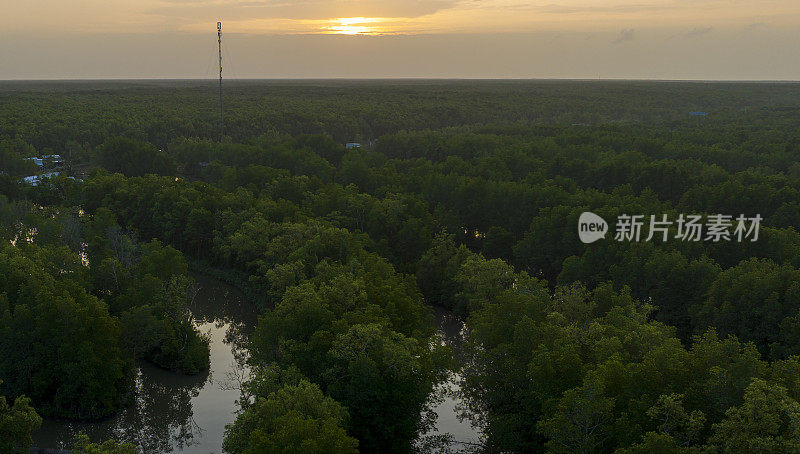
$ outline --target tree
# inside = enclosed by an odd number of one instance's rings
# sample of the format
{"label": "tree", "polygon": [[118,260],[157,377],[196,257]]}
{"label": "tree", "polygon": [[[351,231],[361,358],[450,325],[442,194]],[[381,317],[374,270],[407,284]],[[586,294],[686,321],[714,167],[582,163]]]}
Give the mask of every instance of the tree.
{"label": "tree", "polygon": [[782,334],[789,340],[794,326],[786,318],[797,316],[800,302],[800,271],[789,265],[778,265],[768,260],[752,259],[743,262],[719,274],[709,290],[707,299],[702,308],[698,308],[696,317],[701,327],[714,326],[724,335],[733,334],[742,339],[754,342],[763,354],[773,353],[779,357],[800,352],[797,345],[781,343]]}
{"label": "tree", "polygon": [[377,324],[357,325],[335,338],[328,355],[330,365],[323,375],[328,394],[347,407],[351,416],[350,433],[358,438],[363,449],[368,451],[403,452],[408,450],[410,441],[414,439],[421,428],[421,414],[435,379],[436,370],[430,354],[426,355],[418,340],[406,337]]}
{"label": "tree", "polygon": [[114,440],[107,440],[102,443],[92,443],[89,437],[84,434],[80,433],[75,435],[75,438],[72,452],[78,454],[136,454],[136,447],[129,443],[119,443]]}
{"label": "tree", "polygon": [[[131,360],[120,349],[120,322],[110,315],[105,304],[85,291],[67,274],[58,274],[59,280],[46,272],[48,267],[37,263],[12,246],[0,250],[0,271],[6,278],[0,282],[0,358],[0,376],[4,381],[0,387],[11,396],[27,395],[39,411],[46,415],[85,419],[94,419],[108,416],[122,403],[131,386]],[[33,255],[42,258],[48,255]]]}
{"label": "tree", "polygon": [[451,309],[456,308],[455,296],[459,288],[455,278],[462,264],[472,253],[464,246],[457,246],[453,236],[445,233],[440,233],[433,239],[431,248],[422,255],[417,266],[416,276],[419,287],[428,302]]}
{"label": "tree", "polygon": [[726,418],[713,426],[713,434],[709,440],[711,446],[725,452],[773,453],[778,452],[800,452],[800,403],[788,396],[786,388],[760,379],[754,379],[745,391],[744,401],[740,406],[731,408],[726,413]]}
{"label": "tree", "polygon": [[485,234],[482,246],[482,253],[489,258],[501,258],[507,260],[513,259],[513,247],[516,241],[514,234],[499,226],[492,226]]}
{"label": "tree", "polygon": [[36,155],[34,148],[17,137],[16,141],[6,139],[0,140],[0,169],[11,176],[16,177],[33,174],[37,168],[36,164],[32,160],[26,159]]}
{"label": "tree", "polygon": [[348,435],[344,428],[347,424],[347,411],[338,403],[329,397],[324,396],[318,386],[302,379],[297,385],[285,385],[265,397],[259,397],[242,413],[238,415],[234,423],[226,427],[226,437],[222,447],[226,452],[232,454],[290,453],[347,454],[357,452],[358,441]]}
{"label": "tree", "polygon": [[7,453],[22,453],[27,452],[33,442],[31,435],[37,429],[41,426],[42,419],[30,405],[30,400],[23,396],[20,396],[15,399],[13,405],[9,405],[5,397],[0,395],[0,451]]}
{"label": "tree", "polygon": [[118,172],[130,176],[142,176],[146,174],[175,174],[176,166],[172,158],[152,145],[138,140],[120,137],[107,139],[96,151],[96,160],[98,164],[112,172]]}
{"label": "tree", "polygon": [[701,454],[705,451],[701,448],[682,446],[679,442],[669,435],[661,433],[649,432],[643,438],[642,442],[638,443],[626,448],[621,448],[614,451],[615,454]]}
{"label": "tree", "polygon": [[567,391],[558,401],[553,416],[540,422],[539,429],[550,438],[547,445],[549,451],[555,453],[592,453],[605,451],[610,437],[611,428],[614,420],[613,413],[614,399],[604,396],[601,384],[589,379],[581,387]]}

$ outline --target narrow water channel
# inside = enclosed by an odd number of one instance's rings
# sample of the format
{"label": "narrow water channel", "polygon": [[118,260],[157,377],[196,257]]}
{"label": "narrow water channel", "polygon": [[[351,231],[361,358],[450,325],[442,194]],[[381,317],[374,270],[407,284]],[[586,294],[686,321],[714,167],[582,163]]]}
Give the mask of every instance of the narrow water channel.
{"label": "narrow water channel", "polygon": [[[34,445],[38,447],[68,449],[77,433],[84,432],[94,441],[103,441],[112,438],[133,443],[143,454],[158,453],[221,454],[225,425],[234,421],[239,395],[237,378],[246,373],[244,343],[256,324],[257,317],[255,309],[239,290],[213,278],[198,275],[194,276],[201,288],[191,309],[201,332],[210,334],[210,371],[194,376],[187,376],[164,370],[146,362],[138,364],[137,395],[135,402],[111,418],[100,422],[82,423],[59,420],[45,420],[42,426],[34,435]],[[444,399],[433,409],[437,415],[435,429],[426,435],[452,434],[454,441],[473,443],[478,441],[480,433],[467,422],[458,420],[457,413],[461,401],[458,395],[458,375],[453,373],[447,383],[441,385],[439,390]],[[445,311],[437,309],[436,316],[441,340],[458,351],[463,340],[463,323]]]}
{"label": "narrow water channel", "polygon": [[[460,394],[460,382],[461,378],[457,371],[451,371],[447,381],[439,385],[433,394],[441,401],[432,408],[437,417],[433,430],[421,435],[424,436],[434,436],[451,435],[449,447],[452,452],[468,451],[472,452],[474,447],[482,445],[482,432],[467,419],[463,417],[463,400]],[[449,346],[453,349],[457,364],[461,362],[463,344],[466,340],[466,330],[463,320],[444,308],[433,306],[437,324],[437,333],[442,344]]]}

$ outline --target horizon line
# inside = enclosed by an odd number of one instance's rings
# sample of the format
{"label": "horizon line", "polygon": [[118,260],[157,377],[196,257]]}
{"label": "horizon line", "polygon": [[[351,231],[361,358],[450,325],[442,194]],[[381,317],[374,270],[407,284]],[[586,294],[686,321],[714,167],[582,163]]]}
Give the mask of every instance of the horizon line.
{"label": "horizon line", "polygon": [[[309,77],[302,76],[298,77],[241,77],[224,79],[228,82],[242,82],[275,81],[287,82],[296,81],[514,81],[545,82],[549,81],[576,82],[652,82],[675,83],[685,82],[718,83],[800,83],[800,79],[738,79],[666,78],[634,78],[612,77],[608,78],[562,77],[466,77],[392,76],[370,77]],[[65,77],[63,78],[28,78],[0,79],[0,83],[15,82],[156,82],[217,82],[219,78],[165,77],[117,77],[103,78],[97,77],[77,78]]]}

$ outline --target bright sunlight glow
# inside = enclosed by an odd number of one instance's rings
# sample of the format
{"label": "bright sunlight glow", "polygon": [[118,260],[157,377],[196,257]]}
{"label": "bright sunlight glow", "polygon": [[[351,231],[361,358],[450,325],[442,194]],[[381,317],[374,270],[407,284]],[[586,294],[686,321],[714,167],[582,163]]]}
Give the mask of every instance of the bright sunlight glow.
{"label": "bright sunlight glow", "polygon": [[339,18],[331,20],[329,25],[323,27],[324,33],[350,35],[376,35],[390,33],[379,25],[382,22],[386,22],[386,19],[380,18],[356,17],[350,17],[348,18]]}

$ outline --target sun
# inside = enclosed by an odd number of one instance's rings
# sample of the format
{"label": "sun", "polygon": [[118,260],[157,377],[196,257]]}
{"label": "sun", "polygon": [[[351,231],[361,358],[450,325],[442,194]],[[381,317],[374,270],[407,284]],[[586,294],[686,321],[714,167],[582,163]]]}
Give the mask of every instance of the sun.
{"label": "sun", "polygon": [[375,29],[365,26],[341,25],[343,26],[332,26],[328,29],[331,33],[336,34],[352,35],[363,34],[373,34]]}
{"label": "sun", "polygon": [[347,18],[339,18],[330,20],[328,25],[323,27],[323,32],[331,34],[354,35],[375,35],[384,34],[387,32],[380,27],[380,23],[385,21],[381,18],[353,17]]}

